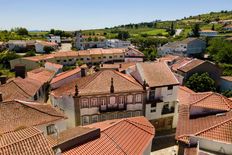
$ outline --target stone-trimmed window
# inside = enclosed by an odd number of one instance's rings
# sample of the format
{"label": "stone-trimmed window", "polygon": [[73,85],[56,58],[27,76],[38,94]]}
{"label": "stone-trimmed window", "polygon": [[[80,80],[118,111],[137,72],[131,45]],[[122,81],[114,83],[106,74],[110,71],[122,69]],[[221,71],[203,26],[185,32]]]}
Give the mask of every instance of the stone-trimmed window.
{"label": "stone-trimmed window", "polygon": [[97,102],[97,98],[91,98],[91,107],[95,107],[98,106]]}
{"label": "stone-trimmed window", "polygon": [[83,116],[82,119],[82,124],[85,125],[89,124],[89,116]]}
{"label": "stone-trimmed window", "polygon": [[98,122],[98,115],[93,115],[92,118],[91,123],[95,123]]}
{"label": "stone-trimmed window", "polygon": [[105,106],[106,104],[106,98],[104,97],[100,98],[99,97],[99,101],[101,106]]}
{"label": "stone-trimmed window", "polygon": [[136,102],[141,102],[142,100],[142,95],[140,94],[136,94]]}
{"label": "stone-trimmed window", "polygon": [[128,95],[127,98],[127,103],[132,103],[133,101],[133,95]]}
{"label": "stone-trimmed window", "polygon": [[124,96],[119,96],[118,101],[119,99],[119,104],[124,104]]}
{"label": "stone-trimmed window", "polygon": [[81,102],[82,108],[89,108],[88,99],[86,97],[85,99],[81,99]]}
{"label": "stone-trimmed window", "polygon": [[55,124],[51,124],[46,127],[47,129],[47,135],[50,135],[55,133]]}
{"label": "stone-trimmed window", "polygon": [[116,104],[116,97],[112,96],[111,98],[110,96],[110,105],[112,105]]}

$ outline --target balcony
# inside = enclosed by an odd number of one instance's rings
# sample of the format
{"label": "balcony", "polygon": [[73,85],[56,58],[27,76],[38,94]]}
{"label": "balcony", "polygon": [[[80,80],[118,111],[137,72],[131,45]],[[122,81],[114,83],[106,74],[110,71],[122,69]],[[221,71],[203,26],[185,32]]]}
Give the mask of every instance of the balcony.
{"label": "balcony", "polygon": [[174,113],[175,109],[175,107],[172,107],[168,108],[164,107],[162,110],[162,115],[167,114],[169,114]]}
{"label": "balcony", "polygon": [[106,106],[107,105],[101,105],[99,106],[99,110],[101,113],[106,112],[122,111],[126,110],[126,104],[115,104],[111,106],[110,105]]}

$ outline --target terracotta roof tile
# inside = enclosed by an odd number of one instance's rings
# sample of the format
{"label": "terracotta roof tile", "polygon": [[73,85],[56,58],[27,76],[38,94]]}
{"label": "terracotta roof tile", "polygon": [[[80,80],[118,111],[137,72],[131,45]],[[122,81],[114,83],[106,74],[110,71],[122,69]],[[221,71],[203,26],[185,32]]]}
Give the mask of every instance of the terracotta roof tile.
{"label": "terracotta roof tile", "polygon": [[183,66],[192,60],[191,58],[183,58],[174,63],[171,67],[172,70],[176,72],[179,68]]}
{"label": "terracotta roof tile", "polygon": [[76,69],[71,70],[64,72],[61,73],[56,75],[53,79],[52,78],[51,84],[53,84],[60,81],[73,75],[81,71],[81,68],[80,67],[76,67]]}
{"label": "terracotta roof tile", "polygon": [[28,78],[36,80],[41,82],[42,83],[46,83],[50,81],[51,81],[51,80],[55,74],[55,72],[44,68],[42,67],[35,69],[28,72],[27,71],[27,76]]}
{"label": "terracotta roof tile", "polygon": [[63,67],[63,65],[49,62],[47,62],[46,61],[45,66],[48,65],[53,67],[57,69],[62,69]]}
{"label": "terracotta roof tile", "polygon": [[178,92],[177,93],[177,97],[179,101],[179,104],[184,104],[188,105],[189,104],[190,96],[191,94],[195,93],[195,92],[188,88],[184,86],[179,86]]}
{"label": "terracotta roof tile", "polygon": [[91,75],[81,78],[76,79],[67,84],[52,91],[51,95],[52,94],[58,97],[63,95],[64,94],[73,94],[74,96],[75,91],[75,87],[76,83],[78,86],[80,96],[81,95],[102,94],[106,94],[110,93],[111,79],[112,78],[113,78],[114,88],[115,93],[120,92],[143,91],[143,89],[141,85],[137,82],[130,76],[123,74],[113,70],[103,70],[105,71],[100,71]]}
{"label": "terracotta roof tile", "polygon": [[11,82],[1,85],[0,86],[0,92],[2,93],[3,97],[3,101],[7,101],[16,99],[25,100],[30,100],[28,99],[32,98],[32,96],[28,94],[14,82],[12,80]]}
{"label": "terracotta roof tile", "polygon": [[20,130],[4,134],[0,136],[0,154],[3,155],[11,155],[15,154],[20,155],[54,155],[54,153],[50,145],[47,140],[44,136],[42,132],[35,128],[27,128]]}
{"label": "terracotta roof tile", "polygon": [[12,131],[20,127],[27,127],[39,125],[44,124],[58,120],[66,118],[63,113],[52,107],[51,105],[32,102],[28,102],[16,100],[15,101],[11,101],[3,102],[0,103],[0,133],[4,133]]}
{"label": "terracotta roof tile", "polygon": [[[111,121],[111,124],[107,121],[104,129],[101,129],[101,137],[97,139],[74,148],[66,152],[64,152],[64,155],[81,154],[81,155],[94,154],[100,154],[104,155],[109,154],[121,155],[127,154],[129,155],[142,154],[151,142],[154,136],[155,132],[154,133],[154,128],[145,117],[137,117],[135,118],[128,118],[119,120],[115,120],[115,122]],[[101,121],[100,125],[97,123],[89,125],[88,127],[93,127],[98,128],[98,127],[103,125],[105,123]]]}
{"label": "terracotta roof tile", "polygon": [[137,70],[140,75],[142,78],[142,80],[145,80],[149,86],[150,87],[155,87],[171,85],[178,85],[179,83],[177,79],[176,79],[174,75],[169,68],[166,63],[162,62],[156,62],[152,63],[138,63],[136,64]]}
{"label": "terracotta roof tile", "polygon": [[177,69],[181,71],[183,72],[187,72],[200,65],[204,63],[205,61],[197,59],[194,59],[184,64]]}

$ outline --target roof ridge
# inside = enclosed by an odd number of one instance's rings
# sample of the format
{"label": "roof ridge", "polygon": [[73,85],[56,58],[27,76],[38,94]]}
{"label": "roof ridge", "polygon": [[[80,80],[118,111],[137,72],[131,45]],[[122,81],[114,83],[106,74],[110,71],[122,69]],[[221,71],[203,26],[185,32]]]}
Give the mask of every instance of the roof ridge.
{"label": "roof ridge", "polygon": [[12,82],[21,90],[29,96],[32,96],[29,94],[22,88],[13,80],[9,82]]}
{"label": "roof ridge", "polygon": [[[14,100],[17,102],[32,109],[33,109],[45,114],[56,117],[61,117],[62,119],[63,116],[52,114],[48,112],[46,112],[42,110],[32,106],[30,104],[34,102],[29,103],[31,102],[26,102],[24,103],[23,101],[19,100]],[[45,106],[50,106],[48,104]],[[51,107],[53,108],[52,105]]]}
{"label": "roof ridge", "polygon": [[[203,97],[198,100],[194,101],[195,102],[190,103],[190,107],[198,102],[202,101],[203,100],[212,95],[213,95],[213,92],[210,92],[210,94],[207,95]],[[200,95],[197,93],[191,93],[194,94]],[[205,92],[205,93],[209,93],[209,92]],[[203,94],[202,92],[201,94]]]}
{"label": "roof ridge", "polygon": [[114,70],[111,70],[114,72],[118,75],[122,77],[131,83],[135,84],[133,85],[141,86],[138,82],[137,84],[135,80],[135,82],[129,79],[130,78],[125,76],[127,75],[124,75],[124,74]]}
{"label": "roof ridge", "polygon": [[197,135],[196,136],[198,135],[209,130],[215,129],[215,128],[225,124],[226,123],[232,121],[232,118],[228,118],[228,120],[226,120],[217,124],[214,125],[208,128],[198,132],[193,135]]}
{"label": "roof ridge", "polygon": [[222,95],[218,93],[212,93],[214,94],[220,97],[221,97],[221,99],[225,102],[229,109],[232,109],[232,105],[231,105],[227,102],[231,102],[229,99]]}
{"label": "roof ridge", "polygon": [[146,127],[153,128],[151,127],[146,125],[133,121],[129,119],[125,119],[125,121],[126,121],[140,129],[150,134],[154,135],[154,134],[136,125],[134,124],[138,124]]}

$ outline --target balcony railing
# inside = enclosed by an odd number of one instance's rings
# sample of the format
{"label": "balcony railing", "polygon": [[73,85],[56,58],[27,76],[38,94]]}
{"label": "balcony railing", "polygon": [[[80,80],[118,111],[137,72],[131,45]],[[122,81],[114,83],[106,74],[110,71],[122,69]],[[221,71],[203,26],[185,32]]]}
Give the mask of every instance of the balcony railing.
{"label": "balcony railing", "polygon": [[107,105],[109,106],[105,105],[100,105],[99,107],[99,111],[102,112],[111,112],[118,111],[122,111],[126,110],[126,104],[117,104],[119,105],[115,104],[113,105]]}
{"label": "balcony railing", "polygon": [[163,108],[162,111],[162,115],[167,114],[169,114],[174,113],[175,109],[176,108],[172,107],[170,108]]}

